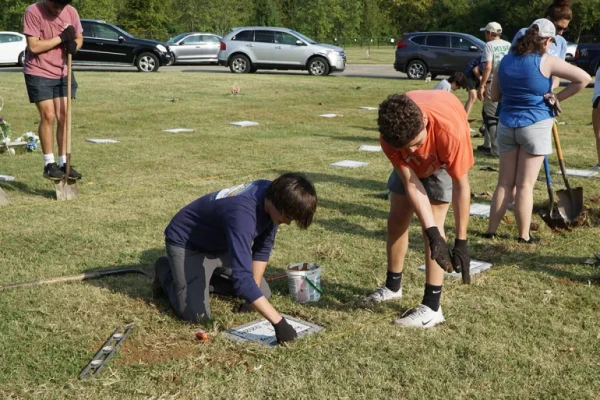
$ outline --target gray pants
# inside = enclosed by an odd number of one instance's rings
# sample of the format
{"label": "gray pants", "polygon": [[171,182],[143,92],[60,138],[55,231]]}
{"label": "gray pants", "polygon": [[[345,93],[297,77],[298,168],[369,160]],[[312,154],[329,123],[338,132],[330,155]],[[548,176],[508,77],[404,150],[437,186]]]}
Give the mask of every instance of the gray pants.
{"label": "gray pants", "polygon": [[[169,268],[161,268],[159,272],[159,281],[177,315],[183,320],[195,323],[211,318],[209,293],[235,297],[228,254],[224,253],[212,255],[172,245],[166,241],[166,249],[169,262]],[[263,277],[260,288],[265,297],[270,298],[271,292],[268,284]]]}
{"label": "gray pants", "polygon": [[491,154],[495,156],[499,155],[497,139],[497,132],[498,118],[496,114],[498,103],[491,100],[491,82],[488,82],[486,86],[483,103],[482,114],[483,121],[487,130],[484,134],[484,142],[483,146],[491,149]]}

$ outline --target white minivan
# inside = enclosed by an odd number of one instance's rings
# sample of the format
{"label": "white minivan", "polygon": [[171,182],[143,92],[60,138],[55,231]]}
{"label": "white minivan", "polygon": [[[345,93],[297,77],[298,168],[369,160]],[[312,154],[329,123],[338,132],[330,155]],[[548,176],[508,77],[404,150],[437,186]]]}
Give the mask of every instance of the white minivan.
{"label": "white minivan", "polygon": [[14,32],[4,32],[0,31],[0,64],[16,64],[23,67],[25,56],[25,52],[27,45],[26,39],[24,35]]}

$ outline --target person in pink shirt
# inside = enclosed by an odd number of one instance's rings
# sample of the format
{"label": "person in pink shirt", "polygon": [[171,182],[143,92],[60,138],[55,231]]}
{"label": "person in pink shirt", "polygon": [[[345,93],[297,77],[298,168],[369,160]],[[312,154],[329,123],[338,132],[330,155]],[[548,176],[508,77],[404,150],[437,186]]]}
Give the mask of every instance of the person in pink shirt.
{"label": "person in pink shirt", "polygon": [[[25,81],[30,102],[35,103],[40,115],[39,133],[44,159],[44,178],[59,180],[65,177],[66,149],[63,143],[63,137],[66,131],[67,77],[66,54],[76,54],[83,44],[83,29],[76,9],[70,5],[72,0],[43,0],[27,7],[24,16],[24,34],[27,38],[27,46],[24,68]],[[56,136],[59,154],[59,166],[55,161],[53,151],[53,130],[55,119],[58,123]],[[70,167],[70,178],[80,179],[82,175]],[[75,98],[77,84],[73,76],[71,97]]]}

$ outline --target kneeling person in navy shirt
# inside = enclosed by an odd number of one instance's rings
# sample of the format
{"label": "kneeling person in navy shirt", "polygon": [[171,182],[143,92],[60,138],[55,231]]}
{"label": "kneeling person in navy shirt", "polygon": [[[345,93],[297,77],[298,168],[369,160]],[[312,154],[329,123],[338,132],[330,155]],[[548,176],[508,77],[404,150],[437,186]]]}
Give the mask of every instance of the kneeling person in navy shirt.
{"label": "kneeling person in navy shirt", "polygon": [[297,173],[286,173],[273,181],[259,180],[205,195],[185,207],[176,214],[165,230],[166,257],[159,258],[155,265],[156,277],[153,284],[153,295],[165,294],[176,312],[184,321],[197,322],[211,317],[209,293],[238,296],[272,323],[279,343],[295,339],[296,332],[268,301],[271,293],[268,285],[263,277],[279,225],[296,221],[299,227],[305,229],[311,224],[317,205],[316,191],[309,180]]}

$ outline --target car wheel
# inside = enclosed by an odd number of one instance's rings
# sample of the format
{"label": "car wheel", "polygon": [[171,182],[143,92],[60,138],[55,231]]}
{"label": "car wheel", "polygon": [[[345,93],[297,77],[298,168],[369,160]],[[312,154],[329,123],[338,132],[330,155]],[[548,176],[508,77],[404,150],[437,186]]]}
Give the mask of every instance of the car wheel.
{"label": "car wheel", "polygon": [[136,66],[139,72],[156,72],[159,68],[159,61],[157,57],[153,54],[148,52],[146,52],[139,55],[136,60]]}
{"label": "car wheel", "polygon": [[229,64],[230,69],[232,73],[247,73],[252,72],[252,66],[250,60],[245,55],[239,54],[232,57]]}
{"label": "car wheel", "polygon": [[18,57],[18,66],[22,67],[24,66],[25,58],[25,52],[21,52]]}
{"label": "car wheel", "polygon": [[407,67],[407,75],[409,79],[424,79],[427,72],[427,66],[423,61],[419,60],[414,60],[409,63]]}
{"label": "car wheel", "polygon": [[309,61],[308,67],[308,71],[310,75],[321,76],[325,76],[329,74],[330,70],[329,64],[325,58],[321,57],[315,57]]}

